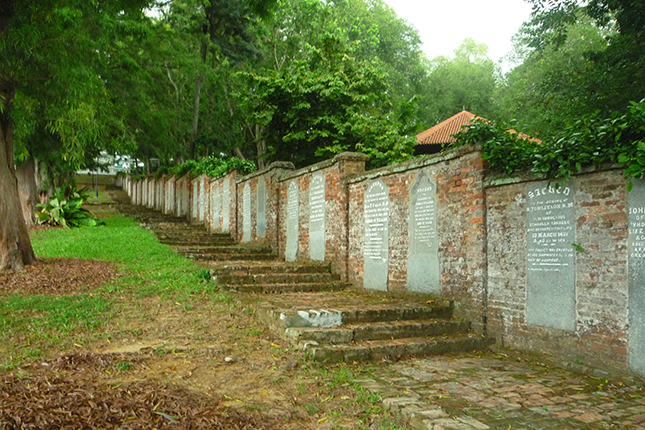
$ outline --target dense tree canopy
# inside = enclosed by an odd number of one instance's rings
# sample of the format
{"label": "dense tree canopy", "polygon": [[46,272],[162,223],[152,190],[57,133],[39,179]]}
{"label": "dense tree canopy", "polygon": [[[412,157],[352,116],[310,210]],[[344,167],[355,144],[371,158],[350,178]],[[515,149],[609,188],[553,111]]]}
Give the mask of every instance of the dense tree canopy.
{"label": "dense tree canopy", "polygon": [[34,259],[19,210],[28,222],[33,213],[36,170],[44,177],[41,189],[65,185],[80,166],[92,166],[99,151],[118,152],[144,160],[148,170],[156,158],[163,170],[203,156],[219,165],[231,156],[254,161],[260,168],[275,160],[290,160],[301,166],[345,150],[361,151],[371,156],[372,167],[410,158],[415,134],[464,109],[493,120],[516,118],[514,127],[540,138],[554,140],[586,114],[600,123],[645,96],[645,4],[635,0],[591,0],[581,5],[577,0],[530,0],[535,12],[515,38],[516,67],[504,76],[487,55],[487,47],[467,38],[451,57],[425,59],[417,31],[379,0],[7,0],[0,3],[0,187],[4,195],[0,209],[0,267],[19,267]]}

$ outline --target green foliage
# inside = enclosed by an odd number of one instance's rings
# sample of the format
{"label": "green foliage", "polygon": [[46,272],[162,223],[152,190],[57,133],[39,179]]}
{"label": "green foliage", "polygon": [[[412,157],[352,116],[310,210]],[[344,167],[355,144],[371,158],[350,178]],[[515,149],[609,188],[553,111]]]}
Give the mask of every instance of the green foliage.
{"label": "green foliage", "polygon": [[493,109],[493,95],[496,84],[495,79],[495,66],[492,60],[487,57],[488,47],[484,44],[478,44],[472,39],[465,39],[455,51],[453,58],[439,57],[429,62],[427,83],[422,93],[425,99],[423,110],[427,125],[432,125],[442,121],[463,110],[467,110],[483,117],[489,116]]}
{"label": "green foliage", "polygon": [[482,143],[482,157],[487,161],[492,171],[508,174],[515,174],[529,171],[541,177],[565,179],[589,166],[599,166],[609,163],[625,166],[625,175],[629,178],[641,178],[645,176],[645,98],[640,102],[631,102],[629,107],[623,112],[614,112],[608,117],[602,117],[599,112],[589,115],[584,115],[557,134],[552,142],[538,143],[527,139],[523,139],[514,132],[510,132],[508,124],[478,121],[465,130],[456,135],[457,142],[453,146]]}
{"label": "green foliage", "polygon": [[37,214],[40,224],[47,223],[51,225],[59,225],[68,228],[74,227],[95,226],[103,224],[87,210],[82,207],[82,204],[89,199],[89,190],[85,189],[72,191],[68,198],[65,194],[65,190],[61,188],[55,191],[54,196],[50,197],[49,202],[44,204],[37,204],[36,206],[42,209]]}
{"label": "green foliage", "polygon": [[195,175],[205,174],[210,177],[216,178],[225,175],[233,170],[237,170],[241,173],[246,174],[251,173],[257,170],[255,163],[249,160],[245,160],[235,157],[224,158],[212,157],[205,157],[198,160],[190,160],[168,171],[180,177],[188,173]]}
{"label": "green foliage", "polygon": [[290,69],[274,70],[264,70],[261,74],[251,73],[242,74],[250,89],[238,97],[264,129],[263,138],[267,144],[270,158],[291,161],[300,166],[317,161],[316,157],[325,153],[336,153],[348,150],[365,152],[371,156],[373,165],[383,165],[410,157],[414,140],[404,134],[406,120],[403,114],[410,111],[405,109],[396,110],[387,95],[389,89],[384,72],[377,62],[359,59],[343,37],[337,35],[330,30],[320,37],[320,46],[307,46],[309,60],[292,62]]}

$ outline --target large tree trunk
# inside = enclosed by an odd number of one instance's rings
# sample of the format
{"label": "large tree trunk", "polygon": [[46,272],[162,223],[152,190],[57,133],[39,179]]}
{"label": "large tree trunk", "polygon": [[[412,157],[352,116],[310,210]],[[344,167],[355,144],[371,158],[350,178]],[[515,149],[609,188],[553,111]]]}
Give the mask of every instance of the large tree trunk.
{"label": "large tree trunk", "polygon": [[24,221],[19,196],[17,180],[15,174],[13,154],[13,127],[9,113],[14,94],[11,84],[6,81],[0,81],[0,98],[3,102],[2,104],[3,110],[0,114],[0,188],[2,195],[0,202],[0,270],[11,268],[16,269],[22,269],[24,265],[34,263],[36,259],[30,240],[27,227]]}
{"label": "large tree trunk", "polygon": [[30,156],[28,159],[16,166],[16,174],[18,186],[19,196],[21,204],[23,216],[26,224],[28,228],[34,225],[35,210],[35,206],[38,202],[38,189],[36,181],[36,171],[34,159]]}

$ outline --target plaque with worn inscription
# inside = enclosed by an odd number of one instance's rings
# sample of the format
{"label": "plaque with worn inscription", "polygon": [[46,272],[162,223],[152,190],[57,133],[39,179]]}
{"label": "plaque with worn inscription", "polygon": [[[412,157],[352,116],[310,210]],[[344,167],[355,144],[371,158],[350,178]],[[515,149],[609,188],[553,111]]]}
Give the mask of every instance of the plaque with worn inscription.
{"label": "plaque with worn inscription", "polygon": [[199,182],[199,209],[198,207],[199,215],[199,221],[204,221],[205,215],[205,210],[206,202],[205,198],[206,194],[205,189],[205,178],[206,177],[202,176]]}
{"label": "plaque with worn inscription", "polygon": [[216,231],[220,229],[220,184],[216,183],[212,188],[212,205],[213,227]]}
{"label": "plaque with worn inscription", "polygon": [[325,177],[323,173],[319,172],[312,177],[309,188],[309,239],[310,259],[320,261],[324,261],[325,257],[325,210],[326,206],[325,199]]}
{"label": "plaque with worn inscription", "polygon": [[266,186],[264,178],[260,178],[257,185],[257,208],[256,213],[256,231],[257,237],[265,237],[266,233]]}
{"label": "plaque with worn inscription", "polygon": [[576,322],[575,254],[576,250],[576,230],[573,186],[569,182],[557,186],[553,183],[541,182],[527,184],[526,208],[527,272],[527,293],[526,318],[528,324],[565,330],[574,331]]}
{"label": "plaque with worn inscription", "polygon": [[230,182],[228,177],[225,177],[223,183],[222,213],[223,220],[222,221],[222,231],[226,233],[230,231]]}
{"label": "plaque with worn inscription", "polygon": [[629,328],[628,336],[629,351],[628,355],[630,369],[635,373],[641,376],[645,376],[645,180],[632,180],[634,186],[627,196],[628,202],[628,287]]}
{"label": "plaque with worn inscription", "polygon": [[389,189],[380,179],[368,185],[364,195],[364,236],[363,245],[364,263],[363,278],[364,288],[376,290],[387,291],[388,287],[389,253]]}
{"label": "plaque with worn inscription", "polygon": [[437,209],[436,186],[425,173],[421,171],[410,190],[409,219],[408,229],[409,243],[407,266],[407,287],[409,291],[416,292],[434,294],[440,293],[440,269],[438,252],[439,246],[437,220]]}
{"label": "plaque with worn inscription", "polygon": [[198,216],[199,198],[199,189],[198,181],[193,181],[192,184],[193,185],[192,192],[192,221],[197,220]]}
{"label": "plaque with worn inscription", "polygon": [[298,183],[294,178],[289,183],[287,195],[287,217],[286,221],[287,227],[287,234],[285,260],[288,261],[295,261],[298,253],[299,231],[299,188]]}
{"label": "plaque with worn inscription", "polygon": [[251,241],[251,188],[249,183],[247,182],[243,189],[243,237],[242,241],[246,243]]}

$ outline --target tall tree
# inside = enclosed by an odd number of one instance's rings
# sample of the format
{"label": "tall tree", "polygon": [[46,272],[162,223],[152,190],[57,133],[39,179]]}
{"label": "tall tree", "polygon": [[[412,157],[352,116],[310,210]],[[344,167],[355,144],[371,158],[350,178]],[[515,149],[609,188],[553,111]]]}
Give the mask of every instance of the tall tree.
{"label": "tall tree", "polygon": [[428,81],[424,94],[427,100],[426,117],[426,128],[439,122],[463,110],[467,110],[484,117],[491,115],[493,107],[493,95],[495,87],[495,65],[487,56],[488,47],[484,44],[477,44],[473,39],[465,39],[455,51],[453,57],[449,58],[441,56],[430,61]]}
{"label": "tall tree", "polygon": [[61,139],[63,155],[69,160],[83,160],[85,144],[96,140],[100,125],[97,119],[96,100],[104,96],[102,81],[96,70],[95,64],[99,50],[95,42],[101,35],[101,17],[107,14],[130,13],[141,9],[147,2],[143,0],[97,1],[67,0],[63,2],[52,0],[4,0],[0,5],[0,56],[4,64],[0,71],[0,187],[3,197],[0,203],[0,269],[19,268],[36,261],[21,211],[14,162],[14,103],[17,92],[41,102],[47,116],[47,128]]}

